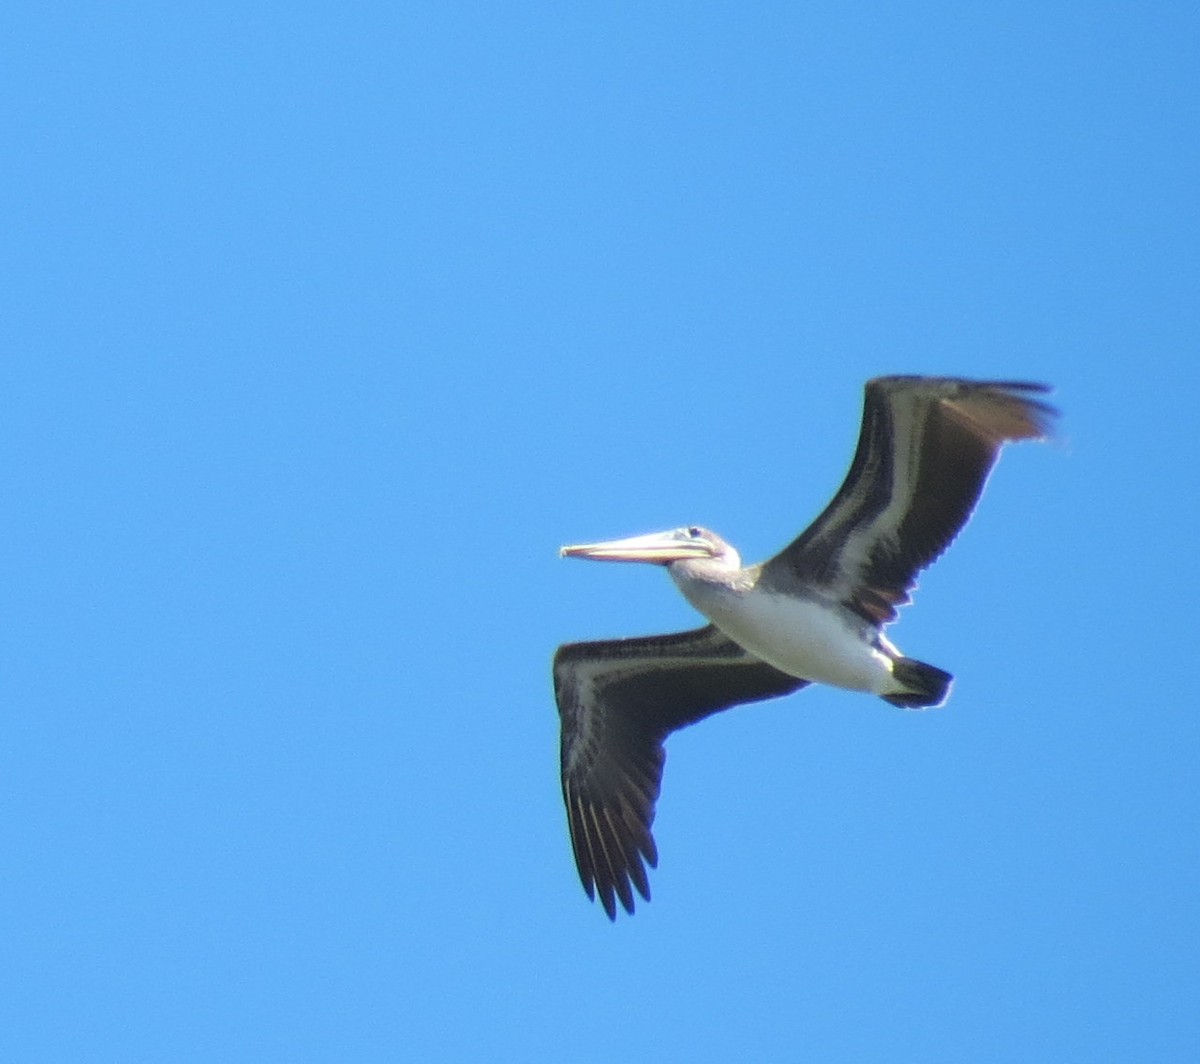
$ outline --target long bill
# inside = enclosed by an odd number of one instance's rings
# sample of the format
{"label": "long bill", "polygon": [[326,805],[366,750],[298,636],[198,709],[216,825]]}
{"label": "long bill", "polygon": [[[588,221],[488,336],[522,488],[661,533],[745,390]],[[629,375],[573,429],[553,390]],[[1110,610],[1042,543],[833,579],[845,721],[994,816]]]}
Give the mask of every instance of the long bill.
{"label": "long bill", "polygon": [[679,536],[678,531],[668,531],[596,543],[560,547],[560,557],[576,557],[590,560],[657,563],[662,564],[685,559],[711,556],[711,549],[702,541],[692,542]]}

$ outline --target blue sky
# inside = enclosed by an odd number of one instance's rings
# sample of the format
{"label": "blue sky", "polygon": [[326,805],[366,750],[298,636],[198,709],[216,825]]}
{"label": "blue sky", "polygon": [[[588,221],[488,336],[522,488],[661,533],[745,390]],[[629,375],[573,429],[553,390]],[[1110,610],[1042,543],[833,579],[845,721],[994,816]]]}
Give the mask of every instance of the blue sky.
{"label": "blue sky", "polygon": [[[1062,1061],[1195,1060],[1200,1042],[1195,657],[1200,126],[1195,5],[997,4],[268,4],[17,5],[7,19],[0,74],[5,151],[0,383],[2,684],[0,1057],[23,1061]],[[1051,381],[1065,415],[1060,442],[1006,452],[976,517],[892,633],[904,650],[958,675],[948,707],[921,715],[827,688],[722,716],[672,739],[657,829],[662,858],[650,904],[612,926],[578,889],[561,809],[549,660],[558,642],[673,630],[696,620],[660,571],[559,561],[558,545],[700,522],[758,560],[793,538],[836,488],[853,452],[864,380],[894,371]]]}

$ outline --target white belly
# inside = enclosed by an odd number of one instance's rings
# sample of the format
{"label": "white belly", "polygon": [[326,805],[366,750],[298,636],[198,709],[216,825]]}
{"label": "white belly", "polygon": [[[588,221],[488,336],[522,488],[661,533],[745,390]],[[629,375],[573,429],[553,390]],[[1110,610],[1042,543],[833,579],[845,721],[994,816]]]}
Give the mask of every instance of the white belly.
{"label": "white belly", "polygon": [[752,654],[790,675],[851,690],[879,693],[892,689],[890,657],[865,642],[861,631],[836,610],[817,602],[762,591],[739,595],[698,587],[681,587],[688,599],[724,633]]}

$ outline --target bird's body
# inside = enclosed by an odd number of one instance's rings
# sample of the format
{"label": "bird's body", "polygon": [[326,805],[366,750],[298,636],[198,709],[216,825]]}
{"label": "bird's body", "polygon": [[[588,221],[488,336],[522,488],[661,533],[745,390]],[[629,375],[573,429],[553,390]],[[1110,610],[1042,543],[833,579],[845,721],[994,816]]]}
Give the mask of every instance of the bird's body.
{"label": "bird's body", "polygon": [[663,742],[670,732],[733,705],[777,697],[814,682],[877,695],[897,707],[922,708],[942,704],[953,680],[948,672],[904,656],[883,634],[915,586],[916,574],[938,557],[969,517],[1004,442],[1045,437],[1055,411],[1034,396],[1045,387],[1021,382],[979,382],[948,378],[890,377],[868,382],[860,438],[849,473],[835,497],[812,525],[778,555],[761,564],[743,567],[736,551],[716,534],[699,527],[561,549],[564,556],[663,564],[687,600],[711,622],[706,627],[672,635],[563,645],[554,658],[555,691],[562,722],[563,790],[576,864],[589,897],[598,891],[608,915],[615,918],[616,900],[633,912],[633,888],[650,897],[644,865],[658,861],[651,829],[664,759]]}
{"label": "bird's body", "polygon": [[891,656],[872,637],[872,625],[830,599],[800,588],[791,593],[771,587],[763,578],[761,566],[724,573],[705,572],[703,563],[684,561],[669,566],[670,575],[690,604],[706,617],[726,636],[761,660],[794,677],[856,691],[884,694],[893,691]]}

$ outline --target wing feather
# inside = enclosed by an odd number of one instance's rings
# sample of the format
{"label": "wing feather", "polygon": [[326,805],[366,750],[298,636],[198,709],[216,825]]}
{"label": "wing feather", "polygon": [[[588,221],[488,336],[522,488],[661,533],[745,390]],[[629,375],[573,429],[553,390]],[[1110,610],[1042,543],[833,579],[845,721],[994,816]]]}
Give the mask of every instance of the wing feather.
{"label": "wing feather", "polygon": [[918,573],[941,555],[970,517],[1003,445],[1011,441],[1042,439],[1048,435],[1057,411],[1038,397],[1049,390],[1046,385],[1016,381],[972,381],[952,378],[888,377],[870,381],[866,386],[862,427],[849,472],[832,501],[805,532],[763,567],[768,579],[793,580],[824,588],[870,622],[882,624],[895,619],[897,607],[907,603]]}
{"label": "wing feather", "polygon": [[634,912],[634,889],[649,901],[650,891],[646,867],[656,867],[659,854],[651,831],[665,758],[664,740],[673,731],[734,705],[784,695],[807,684],[754,658],[711,626],[686,632],[634,639],[570,644],[559,647],[554,664],[555,693],[561,720],[562,787],[572,848],[580,878],[589,899],[598,897],[610,919],[615,919],[617,901],[629,913]]}

